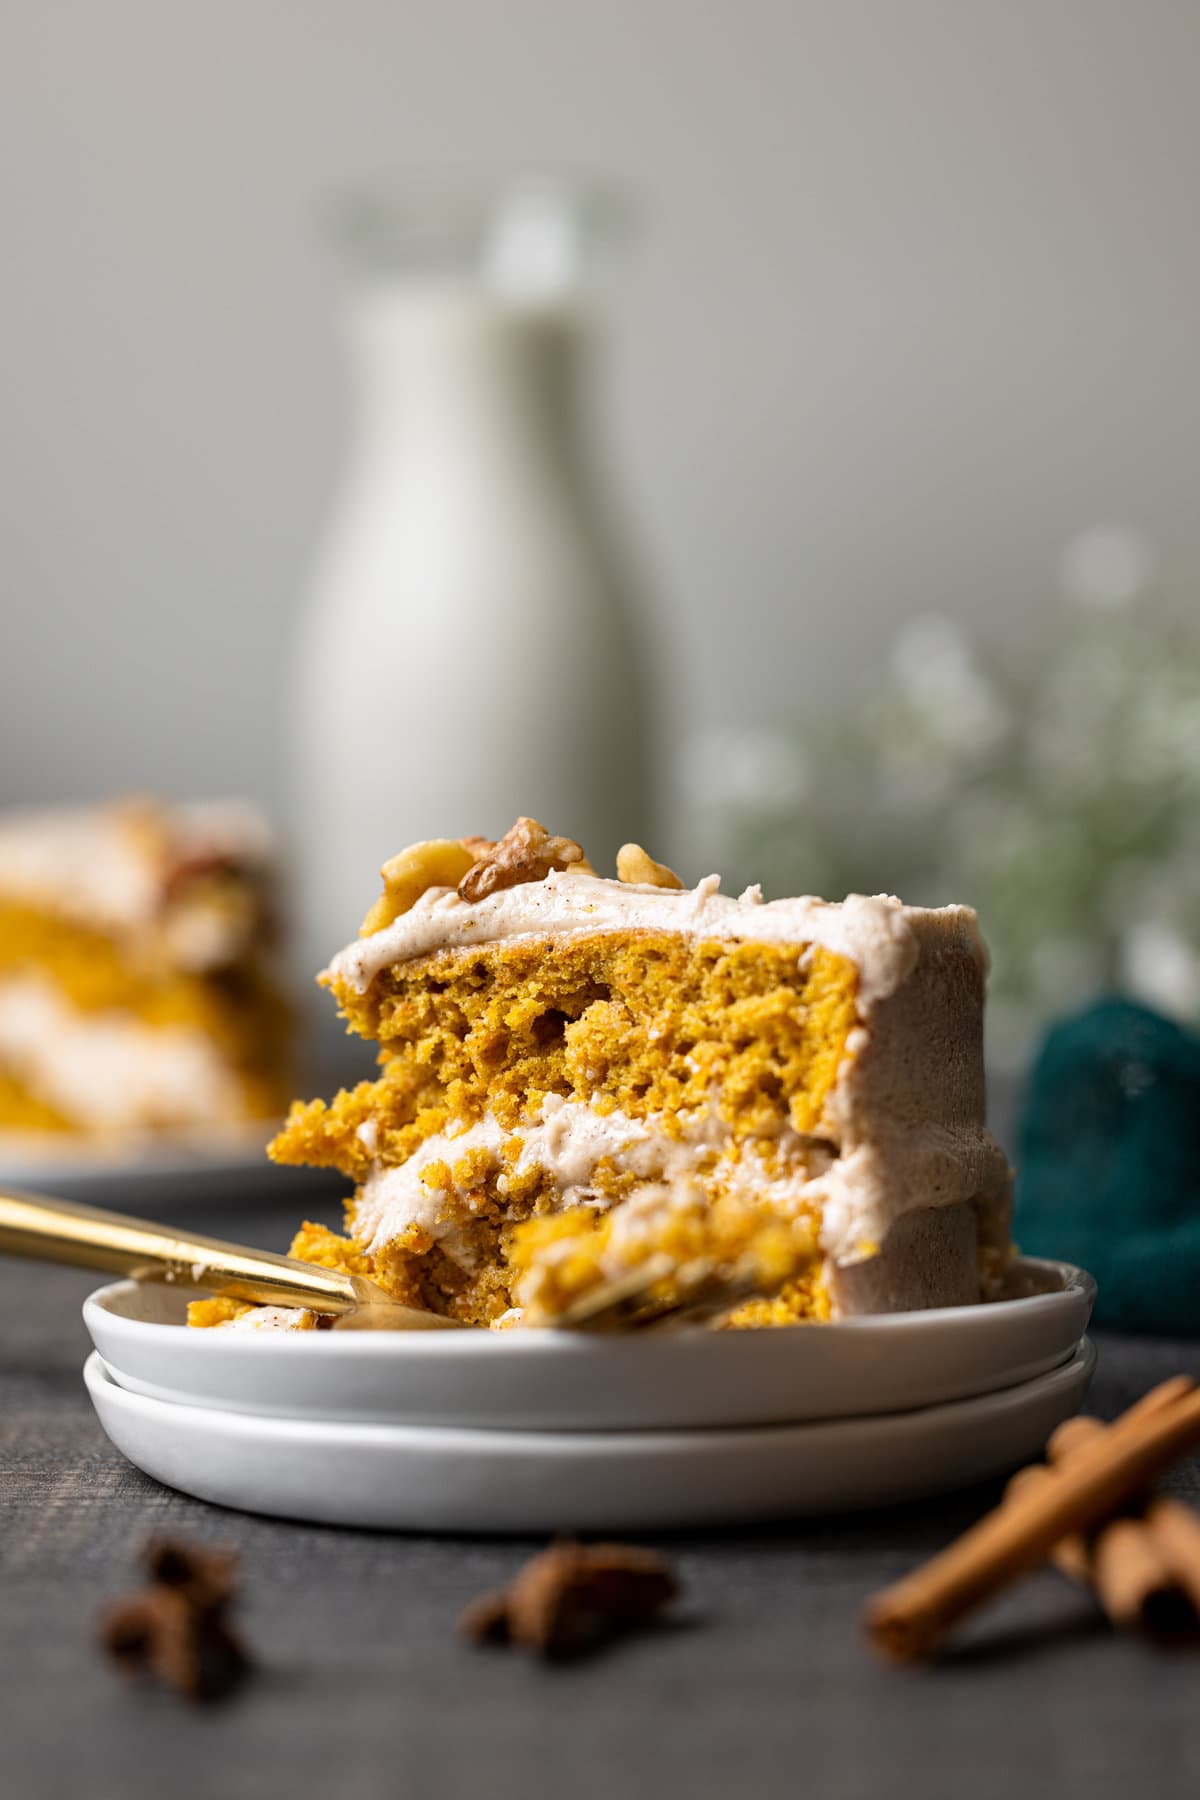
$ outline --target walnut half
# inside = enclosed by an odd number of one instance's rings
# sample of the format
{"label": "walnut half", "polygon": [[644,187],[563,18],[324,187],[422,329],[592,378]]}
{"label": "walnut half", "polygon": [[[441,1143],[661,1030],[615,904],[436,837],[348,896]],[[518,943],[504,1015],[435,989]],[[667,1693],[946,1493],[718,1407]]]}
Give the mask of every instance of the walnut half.
{"label": "walnut half", "polygon": [[506,835],[480,857],[458,882],[458,897],[469,902],[476,902],[501,889],[544,879],[549,873],[574,868],[580,872],[591,871],[580,845],[573,840],[550,835],[538,821],[524,816],[519,818]]}

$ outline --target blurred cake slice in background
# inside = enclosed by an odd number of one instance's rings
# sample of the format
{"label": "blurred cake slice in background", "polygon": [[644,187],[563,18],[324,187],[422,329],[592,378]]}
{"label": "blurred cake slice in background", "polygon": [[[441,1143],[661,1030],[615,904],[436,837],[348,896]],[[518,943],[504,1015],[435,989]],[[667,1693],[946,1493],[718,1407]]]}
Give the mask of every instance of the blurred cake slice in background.
{"label": "blurred cake slice in background", "polygon": [[[982,1037],[986,955],[970,908],[914,909],[886,896],[764,901],[758,889],[724,897],[714,875],[690,889],[636,846],[625,846],[615,880],[597,877],[577,844],[522,818],[502,842],[441,840],[412,847],[384,866],[384,894],[323,976],[353,1030],[380,1045],[380,1075],[332,1099],[295,1106],[271,1153],[280,1161],[335,1166],[355,1183],[344,1240],[306,1226],[293,1253],[370,1275],[400,1299],[479,1324],[537,1323],[565,1315],[589,1292],[658,1258],[677,1269],[699,1259],[721,1272],[754,1265],[771,1297],[749,1303],[733,1323],[763,1325],[976,1301],[997,1290],[1009,1257],[1009,1167],[985,1126]],[[222,1322],[201,1307],[194,1322]]]}
{"label": "blurred cake slice in background", "polygon": [[274,845],[270,828],[253,808],[240,802],[175,805],[137,798],[94,809],[16,812],[0,816],[0,1132],[5,1140],[64,1149],[72,1138],[120,1143],[143,1137],[210,1140],[214,1130],[232,1132],[281,1113],[290,1079],[291,1018],[276,966],[279,936]]}

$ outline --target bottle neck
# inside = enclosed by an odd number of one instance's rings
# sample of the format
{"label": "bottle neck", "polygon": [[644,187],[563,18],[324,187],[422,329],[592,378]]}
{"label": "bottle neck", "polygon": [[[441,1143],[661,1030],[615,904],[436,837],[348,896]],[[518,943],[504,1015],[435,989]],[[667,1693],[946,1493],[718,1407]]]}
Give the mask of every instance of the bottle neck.
{"label": "bottle neck", "polygon": [[499,449],[512,456],[566,453],[573,445],[576,431],[583,320],[577,309],[565,304],[535,308],[508,303],[474,287],[396,282],[371,286],[351,304],[349,334],[360,426],[368,444],[396,447],[418,444],[423,455],[434,456],[440,450],[477,457]]}

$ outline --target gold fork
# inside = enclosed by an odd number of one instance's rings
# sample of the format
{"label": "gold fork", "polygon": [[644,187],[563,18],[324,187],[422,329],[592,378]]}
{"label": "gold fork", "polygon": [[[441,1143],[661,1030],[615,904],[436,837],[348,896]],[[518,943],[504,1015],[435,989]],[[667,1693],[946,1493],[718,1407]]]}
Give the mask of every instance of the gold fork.
{"label": "gold fork", "polygon": [[[367,1278],[40,1194],[0,1189],[0,1253],[66,1263],[141,1280],[198,1287],[215,1294],[252,1303],[300,1307],[331,1317],[334,1329],[423,1331],[462,1327],[464,1322],[396,1302]],[[625,1274],[596,1286],[546,1323],[556,1329],[598,1332],[636,1332],[664,1325],[708,1321],[753,1296],[770,1291],[749,1258],[725,1273],[703,1258],[681,1264],[660,1252]]]}

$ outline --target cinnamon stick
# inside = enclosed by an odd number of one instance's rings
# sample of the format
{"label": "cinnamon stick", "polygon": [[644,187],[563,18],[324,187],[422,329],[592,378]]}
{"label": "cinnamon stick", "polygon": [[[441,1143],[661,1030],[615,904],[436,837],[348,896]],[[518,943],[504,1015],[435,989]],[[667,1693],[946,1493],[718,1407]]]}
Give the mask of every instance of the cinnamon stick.
{"label": "cinnamon stick", "polygon": [[1147,1509],[1144,1524],[1159,1553],[1170,1569],[1179,1587],[1189,1600],[1196,1614],[1200,1619],[1200,1517],[1189,1507],[1168,1496],[1154,1499]]}
{"label": "cinnamon stick", "polygon": [[[1179,1374],[1168,1378],[1149,1390],[1127,1409],[1113,1424],[1127,1424],[1132,1421],[1148,1418],[1172,1406],[1195,1391],[1196,1383],[1192,1376]],[[1097,1429],[1112,1430],[1089,1415],[1077,1414],[1065,1420],[1055,1429],[1047,1443],[1047,1456],[1052,1460],[1061,1459],[1085,1437],[1094,1438]]]}
{"label": "cinnamon stick", "polygon": [[[1072,1533],[1059,1540],[1050,1553],[1050,1559],[1063,1574],[1080,1585],[1091,1586],[1093,1579],[1092,1559],[1086,1540],[1079,1533]],[[1022,1468],[1011,1478],[1005,1489],[1005,1503],[1020,1492],[1040,1487],[1055,1478],[1052,1470],[1041,1464]]]}
{"label": "cinnamon stick", "polygon": [[1140,1627],[1160,1633],[1174,1629],[1187,1607],[1173,1574],[1141,1519],[1122,1516],[1107,1523],[1096,1536],[1092,1554],[1093,1579],[1098,1598],[1108,1619],[1116,1628]]}
{"label": "cinnamon stick", "polygon": [[1038,1565],[1064,1536],[1094,1529],[1173,1462],[1200,1443],[1200,1395],[1187,1377],[1163,1385],[1098,1437],[1080,1447],[1052,1481],[1026,1486],[926,1565],[877,1596],[868,1606],[865,1623],[871,1640],[884,1654],[911,1661],[930,1654],[948,1628],[1016,1576]]}
{"label": "cinnamon stick", "polygon": [[[1107,1618],[1117,1629],[1134,1625],[1159,1634],[1173,1634],[1188,1624],[1190,1598],[1143,1517],[1118,1517],[1101,1526],[1090,1546],[1082,1536],[1074,1536],[1057,1545],[1051,1557],[1059,1568],[1092,1586]],[[1082,1447],[1104,1437],[1109,1429],[1096,1419],[1081,1414],[1064,1422],[1048,1441],[1047,1456],[1052,1467],[1044,1470],[1047,1479],[1056,1479],[1056,1472]],[[1151,1391],[1127,1416],[1147,1417],[1173,1401],[1161,1388]]]}

